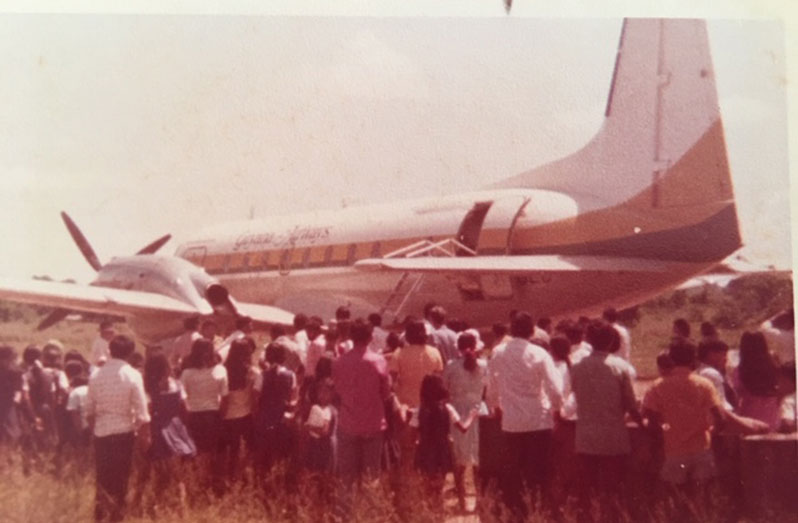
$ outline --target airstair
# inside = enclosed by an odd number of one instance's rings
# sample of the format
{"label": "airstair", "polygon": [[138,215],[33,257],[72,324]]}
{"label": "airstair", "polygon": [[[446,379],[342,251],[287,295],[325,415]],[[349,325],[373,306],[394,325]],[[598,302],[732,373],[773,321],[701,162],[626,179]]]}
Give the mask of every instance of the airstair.
{"label": "airstair", "polygon": [[[453,238],[447,238],[439,241],[434,241],[427,239],[416,242],[386,254],[382,259],[397,258],[413,258],[425,256],[453,257],[458,256],[473,256],[477,254],[475,250]],[[380,310],[381,315],[388,313],[393,316],[394,321],[399,321],[400,314],[412,295],[421,287],[424,279],[424,273],[408,272],[403,273],[392,292],[387,299]]]}

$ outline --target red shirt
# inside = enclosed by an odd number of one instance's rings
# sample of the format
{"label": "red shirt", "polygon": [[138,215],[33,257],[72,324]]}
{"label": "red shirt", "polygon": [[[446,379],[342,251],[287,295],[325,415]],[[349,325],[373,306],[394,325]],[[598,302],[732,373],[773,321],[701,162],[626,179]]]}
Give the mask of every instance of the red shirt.
{"label": "red shirt", "polygon": [[368,350],[364,347],[357,347],[339,357],[334,363],[332,376],[336,392],[340,399],[338,427],[341,432],[354,436],[370,436],[377,435],[386,428],[384,405],[384,399],[388,397],[390,390],[390,380],[385,359],[380,355]]}

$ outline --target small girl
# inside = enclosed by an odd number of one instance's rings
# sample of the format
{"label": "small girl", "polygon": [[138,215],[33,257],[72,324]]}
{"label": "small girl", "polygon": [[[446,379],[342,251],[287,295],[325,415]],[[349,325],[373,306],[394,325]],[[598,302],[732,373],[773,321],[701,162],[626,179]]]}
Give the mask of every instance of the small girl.
{"label": "small girl", "polygon": [[333,465],[333,447],[334,441],[333,437],[336,415],[335,409],[331,404],[333,393],[333,383],[331,378],[324,378],[318,385],[316,393],[316,401],[311,408],[305,426],[309,434],[306,465],[310,471],[323,473],[332,471]]}
{"label": "small girl", "polygon": [[442,378],[437,375],[426,375],[422,381],[420,395],[420,405],[418,414],[419,438],[416,450],[415,463],[417,469],[425,476],[430,496],[440,501],[441,492],[446,474],[453,469],[452,451],[449,436],[449,425],[454,424],[463,434],[467,431],[478,415],[478,409],[474,408],[463,421],[453,406],[446,402],[448,395]]}

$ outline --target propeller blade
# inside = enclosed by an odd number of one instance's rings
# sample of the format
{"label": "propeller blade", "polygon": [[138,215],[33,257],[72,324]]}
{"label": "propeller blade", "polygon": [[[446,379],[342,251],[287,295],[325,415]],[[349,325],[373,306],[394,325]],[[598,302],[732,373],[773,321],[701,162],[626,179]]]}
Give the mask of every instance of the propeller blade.
{"label": "propeller blade", "polygon": [[77,226],[65,212],[61,212],[62,218],[70,234],[84,257],[91,267],[98,271],[103,267],[88,241]]}
{"label": "propeller blade", "polygon": [[136,253],[137,255],[146,254],[153,254],[158,251],[161,247],[171,239],[171,234],[167,234],[162,237],[154,241],[143,248]]}
{"label": "propeller blade", "polygon": [[38,331],[44,330],[53,325],[59,322],[69,315],[71,311],[66,309],[55,309],[46,317],[41,321],[37,327]]}

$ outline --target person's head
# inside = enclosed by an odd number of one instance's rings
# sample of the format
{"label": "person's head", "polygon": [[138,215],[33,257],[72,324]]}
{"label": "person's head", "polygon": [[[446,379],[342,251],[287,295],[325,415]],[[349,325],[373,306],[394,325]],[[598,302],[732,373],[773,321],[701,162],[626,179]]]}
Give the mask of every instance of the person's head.
{"label": "person's head", "polygon": [[66,365],[70,362],[74,361],[79,363],[83,365],[84,369],[87,369],[89,365],[88,362],[82,354],[76,350],[73,349],[66,352],[64,356],[64,364]]}
{"label": "person's head", "polygon": [[656,363],[659,375],[664,377],[670,375],[675,365],[673,361],[670,356],[669,351],[666,350],[659,353],[656,358]]}
{"label": "person's head", "polygon": [[710,339],[699,343],[697,351],[698,360],[724,373],[727,363],[729,346],[722,341],[715,339]]}
{"label": "person's head", "polygon": [[235,329],[245,333],[252,333],[252,319],[247,316],[240,316],[236,318],[235,325]]}
{"label": "person's head", "polygon": [[109,342],[113,339],[116,334],[115,330],[111,321],[106,320],[99,323],[99,333],[101,337],[105,340]]}
{"label": "person's head", "polygon": [[357,318],[351,325],[350,330],[350,334],[354,347],[365,347],[371,342],[372,338],[373,326],[361,318]]}
{"label": "person's head", "polygon": [[676,338],[670,343],[668,353],[675,367],[681,367],[693,369],[695,364],[696,348],[688,339],[682,338]]}
{"label": "person's head", "polygon": [[171,373],[170,365],[167,356],[162,352],[158,352],[149,355],[144,363],[144,369],[143,376],[145,389],[152,397],[162,391],[166,390],[168,383],[168,379]]}
{"label": "person's head", "polygon": [[473,373],[477,368],[476,352],[477,344],[477,338],[472,333],[464,332],[457,337],[457,347],[463,357],[463,365],[466,370]]}
{"label": "person's head", "polygon": [[199,316],[192,316],[187,318],[183,322],[183,326],[185,331],[190,332],[194,332],[198,330],[199,326]]}
{"label": "person's head", "polygon": [[673,321],[672,328],[672,332],[674,337],[678,337],[686,339],[690,339],[691,330],[690,326],[686,319],[682,318],[678,318]]}
{"label": "person's head", "polygon": [[64,372],[72,388],[74,388],[88,384],[88,378],[86,374],[84,366],[79,362],[74,360],[71,360],[64,365]]}
{"label": "person's head", "polygon": [[286,348],[280,343],[271,342],[266,346],[265,353],[265,359],[268,364],[275,366],[284,364],[286,357]]}
{"label": "person's head", "polygon": [[395,332],[390,332],[386,339],[386,352],[393,352],[398,349],[405,345],[404,344],[399,334]]}
{"label": "person's head", "polygon": [[247,374],[251,366],[251,360],[252,352],[250,342],[251,338],[244,338],[235,340],[231,343],[227,358],[224,364],[228,375],[229,390],[239,390],[245,388]]}
{"label": "person's head", "polygon": [[569,357],[571,344],[569,340],[562,336],[553,336],[550,341],[550,351],[552,356],[555,361],[563,361],[570,366],[570,359]]}
{"label": "person's head", "polygon": [[142,372],[145,361],[144,355],[139,352],[134,351],[127,359],[128,364],[138,370]]}
{"label": "person's head", "polygon": [[437,375],[426,375],[422,381],[420,392],[421,405],[431,406],[448,398],[448,393],[443,380],[441,376]]}
{"label": "person's head", "polygon": [[130,356],[135,352],[135,343],[129,337],[122,335],[117,335],[110,340],[109,345],[109,350],[111,358],[113,358],[127,361]]}
{"label": "person's head", "polygon": [[718,339],[718,333],[715,325],[710,322],[706,321],[701,323],[700,328],[700,332],[702,340],[707,341],[712,341]]}
{"label": "person's head", "polygon": [[609,323],[613,323],[617,322],[618,315],[615,308],[610,307],[605,309],[602,314],[602,318]]}
{"label": "person's head", "polygon": [[510,334],[515,338],[522,338],[528,340],[534,331],[534,325],[533,320],[530,314],[522,311],[517,313],[512,319],[510,327]]}
{"label": "person's head", "polygon": [[11,346],[6,345],[2,345],[0,348],[0,369],[8,369],[12,367],[14,363],[16,358],[16,354],[14,350]]}
{"label": "person's head", "polygon": [[425,345],[427,340],[427,336],[425,324],[419,320],[415,320],[408,323],[405,328],[405,338],[408,344],[413,345]]}
{"label": "person's head", "polygon": [[49,368],[61,368],[62,362],[63,347],[61,343],[56,340],[49,340],[44,346],[42,350],[42,366]]}
{"label": "person's head", "polygon": [[316,393],[316,397],[319,405],[323,406],[327,406],[332,402],[333,396],[334,387],[332,378],[326,377],[318,382],[318,387]]}
{"label": "person's head", "polygon": [[584,331],[581,325],[571,320],[566,320],[559,323],[558,328],[569,341],[573,345],[578,345],[584,340]]}
{"label": "person's head", "polygon": [[322,331],[322,320],[314,315],[313,317],[309,318],[305,326],[305,330],[308,336],[308,339],[312,341],[320,335]]}
{"label": "person's head", "polygon": [[775,363],[769,351],[764,335],[760,332],[744,332],[741,337],[739,346],[740,360],[738,368],[740,380],[745,388],[755,396],[771,396],[776,394],[777,384],[777,372]]}
{"label": "person's head", "polygon": [[546,332],[550,334],[552,330],[552,322],[551,318],[545,316],[541,317],[537,320],[536,326]]}
{"label": "person's head", "polygon": [[368,315],[368,322],[374,327],[381,327],[382,323],[382,316],[378,313],[375,312]]}
{"label": "person's head", "polygon": [[200,332],[201,336],[206,339],[212,341],[218,333],[218,326],[216,322],[212,320],[205,320],[202,324]]}
{"label": "person's head", "polygon": [[275,340],[287,334],[287,330],[284,325],[276,324],[272,324],[269,329],[270,337],[271,340]]}
{"label": "person's head", "polygon": [[305,329],[308,321],[308,316],[303,313],[297,313],[293,319],[293,327],[295,332]]}
{"label": "person's head", "polygon": [[28,345],[23,352],[23,362],[27,365],[33,365],[37,361],[41,359],[42,354],[40,349],[34,345]]}
{"label": "person's head", "polygon": [[212,367],[215,363],[214,345],[209,339],[201,338],[194,341],[192,344],[190,352],[184,363],[184,367],[187,368],[199,369]]}
{"label": "person's head", "polygon": [[593,320],[588,324],[585,335],[587,341],[592,346],[594,351],[608,353],[614,352],[618,347],[618,336],[617,332],[612,325],[602,320]]}
{"label": "person's head", "polygon": [[339,322],[351,319],[351,312],[348,306],[339,306],[335,312],[335,319]]}
{"label": "person's head", "polygon": [[428,316],[428,320],[437,328],[441,327],[445,323],[446,314],[445,309],[441,306],[437,305],[430,310]]}
{"label": "person's head", "polygon": [[427,302],[424,307],[423,310],[424,319],[426,319],[429,321],[430,314],[433,308],[437,306],[438,305],[434,302]]}
{"label": "person's head", "polygon": [[326,378],[332,376],[333,360],[329,357],[323,356],[317,362],[314,375],[317,380]]}

